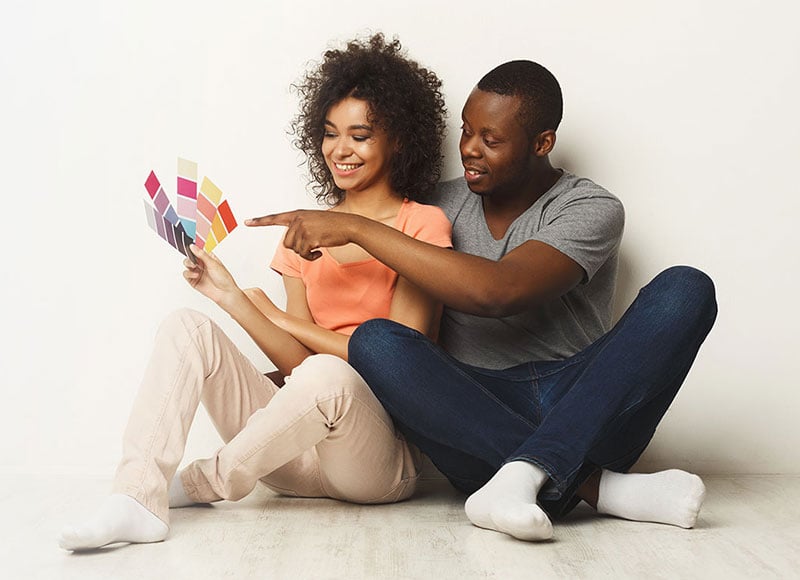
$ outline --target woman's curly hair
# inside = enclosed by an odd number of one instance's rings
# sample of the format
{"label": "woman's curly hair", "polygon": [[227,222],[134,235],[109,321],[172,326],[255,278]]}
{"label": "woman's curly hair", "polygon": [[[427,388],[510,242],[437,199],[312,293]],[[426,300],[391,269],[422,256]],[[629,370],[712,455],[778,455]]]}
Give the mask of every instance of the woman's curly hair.
{"label": "woman's curly hair", "polygon": [[306,155],[313,190],[319,202],[335,205],[344,199],[344,191],[337,187],[321,151],[325,130],[325,121],[330,107],[350,96],[367,102],[369,106],[369,122],[381,127],[398,147],[390,160],[390,184],[395,191],[412,200],[420,200],[430,193],[438,180],[441,170],[446,111],[439,78],[432,72],[406,57],[397,38],[387,43],[380,32],[367,39],[350,41],[344,50],[329,50],[324,53],[324,60],[293,86],[301,98],[300,111],[292,124],[295,145]]}

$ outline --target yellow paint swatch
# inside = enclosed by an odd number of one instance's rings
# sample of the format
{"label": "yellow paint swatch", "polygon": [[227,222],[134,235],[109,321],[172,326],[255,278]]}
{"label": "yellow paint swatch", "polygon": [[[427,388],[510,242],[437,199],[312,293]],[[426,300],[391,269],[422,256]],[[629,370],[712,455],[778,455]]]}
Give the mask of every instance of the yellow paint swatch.
{"label": "yellow paint swatch", "polygon": [[218,212],[215,216],[211,226],[211,229],[218,243],[222,241],[227,235],[227,231],[226,231],[220,215]]}
{"label": "yellow paint swatch", "polygon": [[214,232],[209,232],[204,244],[203,249],[207,252],[211,252],[218,244],[218,242],[213,233]]}
{"label": "yellow paint swatch", "polygon": [[219,188],[215,185],[206,177],[204,177],[200,188],[200,192],[204,194],[212,203],[215,207],[219,205],[221,201],[223,193]]}

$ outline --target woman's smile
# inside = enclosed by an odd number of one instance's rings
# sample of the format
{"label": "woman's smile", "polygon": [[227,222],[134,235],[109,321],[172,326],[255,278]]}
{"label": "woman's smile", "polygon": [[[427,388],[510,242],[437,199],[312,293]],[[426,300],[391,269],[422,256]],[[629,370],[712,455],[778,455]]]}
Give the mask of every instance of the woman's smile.
{"label": "woman's smile", "polygon": [[349,192],[370,190],[375,189],[390,190],[390,161],[393,151],[385,131],[371,122],[369,105],[366,101],[352,97],[347,97],[331,106],[326,116],[322,152],[336,184],[340,189]]}

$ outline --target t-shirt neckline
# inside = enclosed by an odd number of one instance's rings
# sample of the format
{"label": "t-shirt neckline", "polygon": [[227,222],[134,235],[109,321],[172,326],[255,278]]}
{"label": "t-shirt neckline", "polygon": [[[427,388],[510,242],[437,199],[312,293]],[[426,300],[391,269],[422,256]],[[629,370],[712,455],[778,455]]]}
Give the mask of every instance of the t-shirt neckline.
{"label": "t-shirt neckline", "polygon": [[478,200],[478,205],[482,222],[483,230],[491,242],[497,245],[501,245],[506,242],[515,224],[528,213],[533,211],[540,203],[544,203],[545,199],[550,197],[552,193],[558,188],[562,182],[569,174],[568,170],[558,168],[562,173],[558,180],[547,190],[530,206],[512,221],[509,225],[504,234],[500,239],[496,239],[489,228],[482,201],[482,198]]}
{"label": "t-shirt neckline", "polygon": [[[325,257],[335,265],[340,268],[346,268],[368,264],[376,261],[376,258],[372,257],[361,260],[357,260],[352,262],[340,262],[329,252],[327,248],[321,248],[322,255]],[[399,210],[392,225],[393,229],[399,229],[398,226],[401,222],[401,217],[405,212],[407,207],[410,206],[410,201],[408,198],[404,198]]]}

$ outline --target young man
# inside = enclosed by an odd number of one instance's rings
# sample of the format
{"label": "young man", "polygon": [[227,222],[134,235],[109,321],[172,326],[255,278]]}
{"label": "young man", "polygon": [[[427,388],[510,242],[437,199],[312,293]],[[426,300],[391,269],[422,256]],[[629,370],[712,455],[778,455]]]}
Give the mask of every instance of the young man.
{"label": "young man", "polygon": [[563,108],[560,87],[549,71],[531,61],[512,61],[493,69],[478,83],[464,106],[460,150],[465,172],[463,178],[444,184],[436,201],[452,220],[454,252],[418,242],[384,225],[346,214],[300,211],[250,220],[248,225],[287,225],[285,244],[307,259],[318,258],[318,248],[354,243],[445,304],[439,346],[414,331],[385,320],[368,321],[356,331],[349,342],[349,360],[369,384],[408,439],[424,451],[455,486],[470,494],[464,509],[473,524],[527,540],[545,540],[553,535],[550,518],[565,514],[582,498],[603,513],[629,519],[664,523],[689,528],[694,525],[706,491],[699,477],[676,469],[647,475],[625,473],[642,453],[682,383],[717,314],[713,283],[705,274],[689,267],[669,268],[645,287],[620,321],[611,328],[611,310],[624,217],[621,202],[598,185],[551,166],[548,157],[554,146]]}

